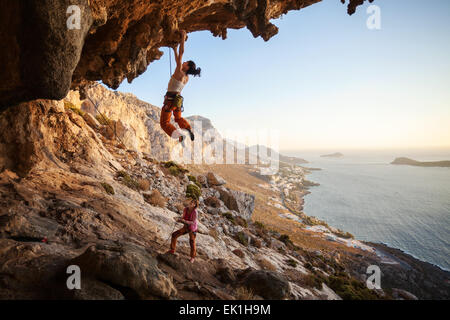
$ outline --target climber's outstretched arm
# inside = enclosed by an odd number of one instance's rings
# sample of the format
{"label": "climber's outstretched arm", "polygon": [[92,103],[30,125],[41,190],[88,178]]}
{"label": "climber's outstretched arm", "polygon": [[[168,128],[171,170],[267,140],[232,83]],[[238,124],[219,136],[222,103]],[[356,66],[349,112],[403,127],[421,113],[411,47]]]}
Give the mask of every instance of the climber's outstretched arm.
{"label": "climber's outstretched arm", "polygon": [[185,31],[183,29],[181,32],[182,37],[181,38],[181,42],[178,49],[178,53],[176,47],[177,46],[173,47],[176,63],[177,64],[176,68],[176,72],[181,72],[182,64],[182,59],[184,52],[184,46],[187,35]]}

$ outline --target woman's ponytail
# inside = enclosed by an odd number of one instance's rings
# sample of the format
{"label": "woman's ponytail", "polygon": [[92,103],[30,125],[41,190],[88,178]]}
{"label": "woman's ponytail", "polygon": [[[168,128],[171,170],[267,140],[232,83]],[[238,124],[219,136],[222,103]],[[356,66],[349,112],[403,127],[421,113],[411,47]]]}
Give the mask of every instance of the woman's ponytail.
{"label": "woman's ponytail", "polygon": [[201,68],[197,68],[195,63],[191,60],[189,61],[188,62],[189,68],[186,74],[190,74],[196,76],[200,76],[201,74]]}

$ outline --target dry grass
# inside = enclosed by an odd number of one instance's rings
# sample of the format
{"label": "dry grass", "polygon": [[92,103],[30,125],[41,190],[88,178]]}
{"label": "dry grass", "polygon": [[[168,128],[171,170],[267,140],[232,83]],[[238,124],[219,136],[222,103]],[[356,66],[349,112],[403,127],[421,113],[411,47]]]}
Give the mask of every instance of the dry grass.
{"label": "dry grass", "polygon": [[143,191],[148,191],[150,188],[150,184],[149,180],[145,179],[139,179],[137,180],[139,187],[139,189]]}
{"label": "dry grass", "polygon": [[184,210],[185,206],[186,205],[180,202],[174,205],[177,210],[178,213],[182,214]]}
{"label": "dry grass", "polygon": [[214,228],[209,229],[209,232],[208,232],[211,237],[212,237],[217,241],[219,238],[219,232]]}
{"label": "dry grass", "polygon": [[218,199],[214,196],[210,196],[204,200],[204,203],[208,206],[215,208],[217,208],[221,206],[219,199]]}
{"label": "dry grass", "polygon": [[162,208],[166,207],[167,203],[167,199],[162,196],[160,192],[156,189],[149,194],[144,194],[144,200],[154,206],[162,207]]}
{"label": "dry grass", "polygon": [[238,217],[235,217],[235,220],[236,224],[241,226],[245,228],[249,227],[248,226],[247,221],[241,217],[240,216],[236,216]]}
{"label": "dry grass", "polygon": [[254,300],[254,294],[252,290],[245,287],[238,287],[235,292],[235,298],[238,300]]}
{"label": "dry grass", "polygon": [[274,265],[268,260],[262,257],[258,259],[257,258],[257,262],[260,267],[264,270],[272,271],[276,271],[277,269],[275,265]]}

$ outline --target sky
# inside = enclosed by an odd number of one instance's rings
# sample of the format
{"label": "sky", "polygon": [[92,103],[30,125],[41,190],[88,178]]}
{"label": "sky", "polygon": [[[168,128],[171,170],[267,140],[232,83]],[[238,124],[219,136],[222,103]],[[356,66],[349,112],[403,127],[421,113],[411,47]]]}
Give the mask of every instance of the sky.
{"label": "sky", "polygon": [[[185,116],[200,115],[210,119],[215,127],[225,136],[232,138],[235,132],[255,132],[263,130],[279,133],[278,150],[324,150],[443,147],[450,147],[450,18],[450,0],[421,1],[417,0],[375,0],[373,4],[380,8],[380,30],[369,30],[366,22],[371,15],[367,13],[368,3],[360,6],[354,15],[348,17],[345,6],[338,0],[325,0],[299,11],[292,11],[280,18],[272,21],[279,29],[279,33],[267,42],[260,38],[254,38],[246,28],[238,30],[228,29],[228,37],[225,41],[206,31],[189,33],[185,48],[184,61],[193,59],[202,70],[201,78],[191,77],[183,91]],[[129,84],[125,80],[118,90],[132,93],[142,100],[161,107],[170,75],[168,48],[161,48],[165,53],[161,59],[150,64],[146,72]]]}

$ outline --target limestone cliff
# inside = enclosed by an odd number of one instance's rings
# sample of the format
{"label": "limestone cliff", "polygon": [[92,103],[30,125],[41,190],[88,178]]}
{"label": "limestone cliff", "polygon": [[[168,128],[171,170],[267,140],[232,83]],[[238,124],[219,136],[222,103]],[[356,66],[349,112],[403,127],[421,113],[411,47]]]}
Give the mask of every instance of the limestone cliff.
{"label": "limestone cliff", "polygon": [[80,100],[80,96],[78,91],[70,91],[65,100],[70,102],[84,112],[88,113],[102,122],[111,120],[111,125],[105,129],[112,128],[114,132],[110,132],[128,149],[141,153],[147,154],[159,160],[169,160],[171,151],[177,142],[168,136],[160,127],[159,121],[161,112],[161,108],[142,101],[132,94],[110,91],[100,84],[91,85],[85,92],[85,99]]}

